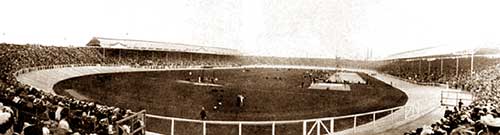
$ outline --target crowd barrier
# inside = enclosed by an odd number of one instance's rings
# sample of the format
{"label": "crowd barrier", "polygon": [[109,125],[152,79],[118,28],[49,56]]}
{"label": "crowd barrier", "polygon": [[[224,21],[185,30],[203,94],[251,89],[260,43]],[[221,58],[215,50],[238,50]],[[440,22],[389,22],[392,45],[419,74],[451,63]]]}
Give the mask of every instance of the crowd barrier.
{"label": "crowd barrier", "polygon": [[[294,124],[302,124],[302,135],[310,135],[314,134],[318,135],[323,134],[334,134],[338,133],[335,129],[336,124],[334,123],[338,120],[352,119],[351,120],[352,125],[347,130],[353,134],[359,133],[358,132],[357,128],[362,124],[358,124],[362,121],[361,118],[362,117],[366,120],[368,117],[369,122],[363,124],[375,126],[383,126],[387,124],[392,124],[396,122],[402,121],[420,114],[424,111],[419,104],[414,104],[412,105],[407,105],[381,110],[357,114],[348,115],[344,116],[330,117],[310,119],[298,120],[270,121],[224,121],[202,120],[180,118],[161,116],[149,114],[146,114],[146,117],[154,119],[164,120],[170,122],[170,128],[167,134],[174,135],[177,129],[176,127],[176,123],[181,122],[192,124],[198,124],[202,129],[202,135],[206,135],[209,129],[206,127],[213,125],[238,126],[238,135],[242,135],[242,130],[243,132],[245,126],[268,126],[271,128],[271,132],[269,134],[273,135],[277,134],[276,131],[276,125],[284,126]],[[379,120],[386,117],[387,120],[382,123],[377,121]],[[398,116],[396,113],[398,111],[401,111]],[[385,114],[383,118],[379,116]],[[182,130],[182,128],[178,130]]]}
{"label": "crowd barrier", "polygon": [[115,134],[122,135],[131,135],[138,134],[145,135],[146,131],[145,116],[146,118],[146,110],[142,110],[130,116],[124,118],[116,122],[114,126],[115,127],[115,131],[117,131],[119,132]]}
{"label": "crowd barrier", "polygon": [[473,93],[467,91],[455,90],[443,90],[445,91],[441,91],[441,101],[440,101],[442,106],[458,106],[460,101],[461,103],[467,105],[469,104],[476,99]]}

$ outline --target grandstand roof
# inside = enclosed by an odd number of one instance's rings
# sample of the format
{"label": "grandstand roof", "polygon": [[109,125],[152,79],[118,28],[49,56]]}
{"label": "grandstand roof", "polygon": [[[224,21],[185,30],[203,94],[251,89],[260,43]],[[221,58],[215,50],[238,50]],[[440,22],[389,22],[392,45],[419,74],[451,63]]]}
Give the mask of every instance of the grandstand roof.
{"label": "grandstand roof", "polygon": [[403,59],[414,58],[435,57],[442,57],[457,56],[474,54],[475,55],[496,55],[500,54],[500,46],[479,46],[481,47],[475,46],[460,47],[449,45],[447,46],[440,46],[430,47],[414,50],[397,53],[389,56],[384,59],[390,60],[388,59]]}
{"label": "grandstand roof", "polygon": [[222,55],[242,55],[238,50],[234,49],[215,47],[209,47],[205,46],[193,45],[178,43],[152,41],[125,39],[107,38],[99,37],[95,37],[86,45],[88,46],[108,48],[127,49],[147,50],[166,51],[184,52],[199,53],[217,54]]}

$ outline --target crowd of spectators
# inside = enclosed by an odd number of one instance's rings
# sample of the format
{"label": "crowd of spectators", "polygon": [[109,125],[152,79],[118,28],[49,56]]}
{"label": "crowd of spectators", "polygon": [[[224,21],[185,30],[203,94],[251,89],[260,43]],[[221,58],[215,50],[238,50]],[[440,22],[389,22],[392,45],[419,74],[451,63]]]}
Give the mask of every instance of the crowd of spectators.
{"label": "crowd of spectators", "polygon": [[500,64],[497,65],[486,67],[472,74],[468,73],[460,75],[455,79],[453,81],[452,87],[458,88],[472,93],[474,97],[474,101],[470,105],[466,106],[460,101],[457,106],[451,108],[447,108],[443,118],[430,126],[426,125],[413,131],[408,132],[404,134],[417,135],[440,135],[444,134],[461,135],[473,135],[477,134],[486,135],[492,134],[496,135],[500,133]]}
{"label": "crowd of spectators", "polygon": [[235,56],[225,55],[204,54],[194,53],[175,52],[159,51],[136,50],[120,49],[99,49],[99,50],[108,62],[123,64],[128,65],[152,66],[163,67],[174,67],[172,68],[181,67],[186,67],[195,65],[197,66],[201,65],[212,66],[238,66],[239,62]]}
{"label": "crowd of spectators", "polygon": [[[233,64],[235,63],[226,62],[233,60],[224,56],[219,56],[203,55],[205,56],[184,54],[179,52],[173,53],[168,56],[167,52],[160,52],[133,50],[119,50],[119,53],[100,48],[84,47],[62,47],[31,45],[19,45],[0,43],[0,134],[17,134],[34,135],[38,134],[42,135],[55,134],[116,134],[129,133],[138,128],[144,126],[143,122],[139,120],[131,121],[135,124],[127,124],[117,125],[117,121],[134,114],[133,111],[116,107],[103,105],[90,101],[84,101],[52,94],[17,82],[14,75],[15,72],[23,68],[53,65],[78,64],[115,64],[141,66],[186,67],[185,66],[199,65],[222,66]],[[187,55],[191,58],[186,59]],[[193,56],[198,59],[192,59]]]}
{"label": "crowd of spectators", "polygon": [[91,63],[103,63],[105,62],[101,54],[96,49],[88,48],[78,48],[56,47],[50,47],[35,45],[20,45],[4,44],[0,44],[0,79],[5,83],[12,84],[16,83],[13,73],[23,68],[30,67],[34,67],[48,65],[76,64]]}
{"label": "crowd of spectators", "polygon": [[[377,68],[379,71],[411,81],[419,83],[433,83],[448,84],[455,88],[465,89],[462,82],[466,79],[471,75],[471,60],[470,56],[465,58],[458,58],[458,66],[457,63],[457,58],[430,59],[399,60],[389,61],[385,64]],[[474,71],[481,71],[487,68],[495,65],[500,62],[500,60],[495,58],[483,57],[476,56],[474,59]]]}
{"label": "crowd of spectators", "polygon": [[82,101],[67,97],[50,94],[37,89],[25,86],[26,87],[10,87],[4,90],[0,91],[0,100],[1,106],[9,106],[13,112],[11,116],[15,119],[11,125],[13,133],[23,134],[27,135],[46,134],[112,134],[118,134],[119,131],[124,132],[128,132],[123,130],[117,130],[118,128],[125,129],[131,129],[125,125],[119,125],[123,127],[114,127],[116,121],[133,114],[131,110],[126,110],[116,107],[101,105],[88,101]]}

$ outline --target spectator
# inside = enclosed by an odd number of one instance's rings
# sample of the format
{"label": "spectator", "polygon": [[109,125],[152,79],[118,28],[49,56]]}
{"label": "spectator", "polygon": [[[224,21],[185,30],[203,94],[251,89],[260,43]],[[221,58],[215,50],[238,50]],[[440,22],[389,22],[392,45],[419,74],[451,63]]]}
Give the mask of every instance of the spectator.
{"label": "spectator", "polygon": [[9,135],[10,135],[14,134],[13,127],[15,121],[14,119],[14,115],[12,109],[9,108],[2,105],[3,106],[0,106],[2,109],[0,111],[0,134]]}
{"label": "spectator", "polygon": [[207,120],[208,119],[207,114],[207,112],[206,112],[204,107],[202,107],[200,113],[200,118],[203,120]]}

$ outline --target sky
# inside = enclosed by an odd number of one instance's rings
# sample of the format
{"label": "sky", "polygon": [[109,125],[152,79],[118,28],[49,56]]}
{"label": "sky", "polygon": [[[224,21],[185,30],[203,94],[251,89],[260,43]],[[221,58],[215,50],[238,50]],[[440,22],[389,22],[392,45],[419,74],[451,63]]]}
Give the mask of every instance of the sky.
{"label": "sky", "polygon": [[373,58],[381,58],[395,53],[434,46],[455,46],[464,48],[483,45],[494,46],[500,45],[500,9],[498,0],[443,0],[163,0],[159,1],[99,0],[2,0],[0,4],[0,42],[24,44],[62,45],[83,46],[93,37],[122,38],[182,43],[238,49],[247,54],[273,56],[300,57],[341,57],[357,59],[365,59],[369,54]]}

